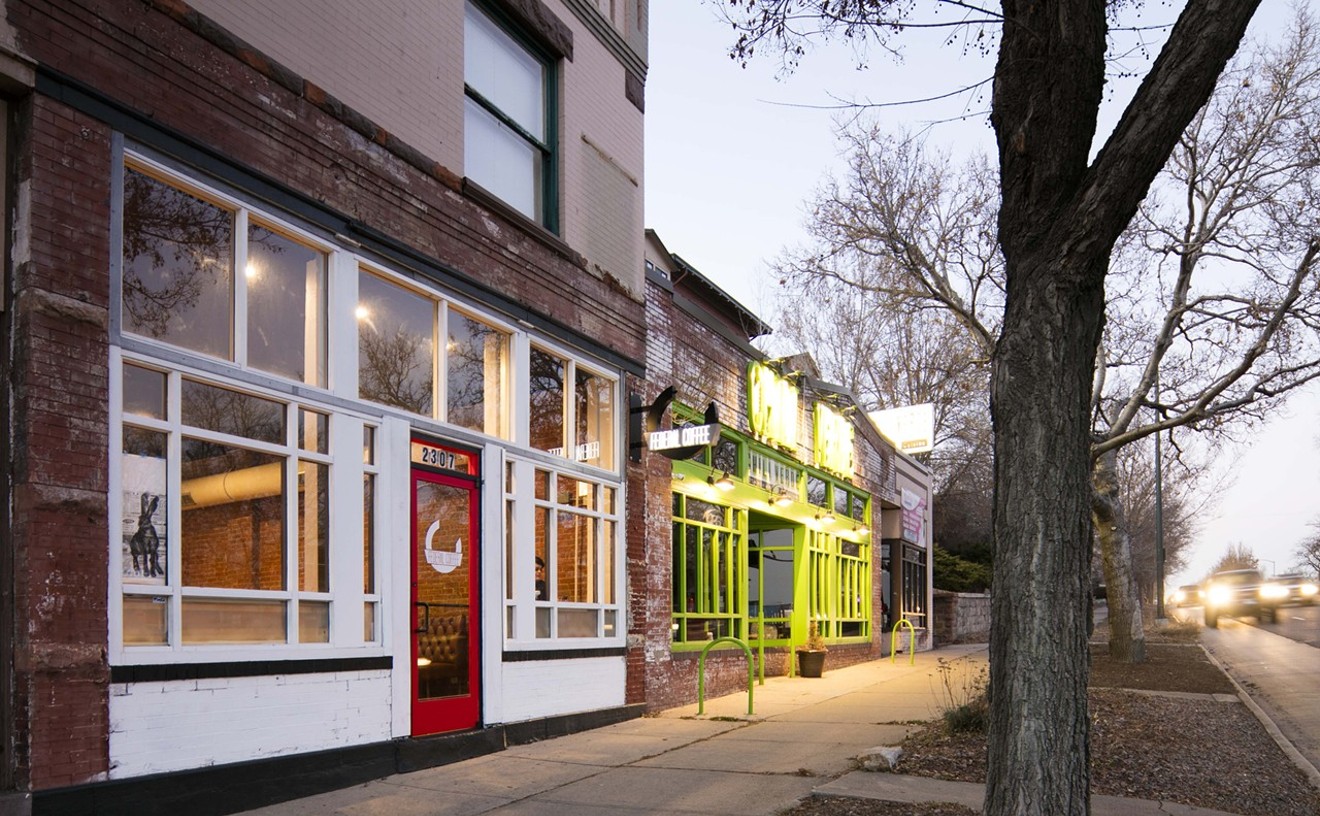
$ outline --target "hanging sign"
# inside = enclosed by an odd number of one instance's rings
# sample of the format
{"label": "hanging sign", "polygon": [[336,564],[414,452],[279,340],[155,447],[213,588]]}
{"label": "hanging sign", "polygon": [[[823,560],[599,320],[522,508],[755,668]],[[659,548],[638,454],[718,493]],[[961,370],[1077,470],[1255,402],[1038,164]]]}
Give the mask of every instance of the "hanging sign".
{"label": "hanging sign", "polygon": [[692,426],[682,426],[670,429],[650,432],[647,437],[647,447],[654,452],[667,453],[677,449],[709,447],[718,441],[722,425],[715,423]]}

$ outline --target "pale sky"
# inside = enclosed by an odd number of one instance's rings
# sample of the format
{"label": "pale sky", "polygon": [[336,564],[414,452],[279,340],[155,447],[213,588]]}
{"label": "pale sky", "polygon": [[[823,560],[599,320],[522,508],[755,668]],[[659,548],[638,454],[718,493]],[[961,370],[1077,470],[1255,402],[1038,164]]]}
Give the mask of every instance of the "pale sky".
{"label": "pale sky", "polygon": [[[873,50],[859,71],[859,58],[847,44],[826,44],[807,54],[796,73],[780,76],[778,58],[769,54],[755,58],[745,69],[727,55],[735,36],[706,0],[663,0],[650,5],[650,63],[646,89],[646,223],[666,245],[767,321],[775,281],[767,266],[786,249],[803,244],[807,201],[828,172],[840,166],[840,148],[834,136],[839,100],[878,103],[933,97],[989,78],[994,56],[965,55],[958,44],[941,48],[938,31],[903,36],[903,62]],[[1222,451],[1219,466],[1235,476],[1231,485],[1209,507],[1184,573],[1168,577],[1170,586],[1199,580],[1232,542],[1250,545],[1267,572],[1294,564],[1293,553],[1320,514],[1320,449],[1315,428],[1320,399],[1313,391],[1292,400],[1286,416],[1275,417],[1240,449]],[[992,153],[995,144],[984,115],[988,93],[938,102],[875,110],[889,128],[928,129],[930,141],[956,154]],[[1249,37],[1270,37],[1292,17],[1288,0],[1264,0]],[[1174,12],[1163,4],[1147,4],[1144,24],[1173,19]],[[1112,122],[1132,84],[1117,86],[1107,119]]]}

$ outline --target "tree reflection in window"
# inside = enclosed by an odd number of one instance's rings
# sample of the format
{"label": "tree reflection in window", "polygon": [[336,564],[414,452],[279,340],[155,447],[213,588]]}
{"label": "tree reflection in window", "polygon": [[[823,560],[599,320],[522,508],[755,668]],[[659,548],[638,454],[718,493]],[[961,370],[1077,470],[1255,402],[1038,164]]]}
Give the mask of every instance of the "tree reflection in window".
{"label": "tree reflection in window", "polygon": [[567,365],[564,360],[534,348],[530,351],[530,383],[529,404],[530,445],[536,449],[559,453],[563,451],[565,426],[564,385]]}
{"label": "tree reflection in window", "polygon": [[361,398],[430,416],[432,412],[434,380],[434,302],[364,271],[359,277],[359,302],[357,311],[359,346],[359,394]]}
{"label": "tree reflection in window", "polygon": [[232,357],[231,319],[234,213],[126,167],[124,174],[122,315],[124,330],[228,360]]}
{"label": "tree reflection in window", "polygon": [[451,308],[448,313],[447,371],[446,384],[447,421],[460,426],[498,436],[507,436],[504,421],[504,384],[509,352],[509,338],[507,334]]}

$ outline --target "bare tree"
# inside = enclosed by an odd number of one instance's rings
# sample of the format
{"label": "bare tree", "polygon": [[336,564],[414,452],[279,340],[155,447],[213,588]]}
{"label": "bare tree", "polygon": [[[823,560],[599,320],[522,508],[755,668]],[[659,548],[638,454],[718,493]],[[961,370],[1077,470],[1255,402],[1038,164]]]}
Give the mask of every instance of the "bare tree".
{"label": "bare tree", "polygon": [[1229,545],[1225,553],[1211,568],[1209,572],[1210,575],[1224,571],[1244,569],[1259,569],[1259,561],[1249,546],[1238,542]]}
{"label": "bare tree", "polygon": [[1089,757],[1086,697],[1088,564],[1093,377],[1104,320],[1104,290],[1112,249],[1183,133],[1210,96],[1220,73],[1236,51],[1259,0],[1188,0],[1149,71],[1100,152],[1092,159],[1098,111],[1104,95],[1109,18],[1125,4],[1079,0],[1001,0],[1002,16],[965,2],[919,4],[894,0],[726,0],[743,27],[736,52],[745,56],[762,44],[790,54],[802,50],[802,20],[811,31],[887,43],[890,33],[924,22],[911,15],[942,7],[966,10],[975,23],[1000,24],[991,116],[998,146],[1001,201],[997,226],[1006,279],[1003,319],[993,359],[991,401],[995,440],[995,586],[991,648],[991,706],[986,814],[1089,813]]}

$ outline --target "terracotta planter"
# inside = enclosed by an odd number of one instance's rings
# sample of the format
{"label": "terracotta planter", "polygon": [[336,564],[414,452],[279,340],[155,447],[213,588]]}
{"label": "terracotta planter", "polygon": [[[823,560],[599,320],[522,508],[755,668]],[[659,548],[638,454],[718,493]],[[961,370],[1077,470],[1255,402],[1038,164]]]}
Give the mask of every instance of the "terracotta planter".
{"label": "terracotta planter", "polygon": [[813,651],[799,650],[798,657],[799,674],[803,677],[818,678],[822,676],[826,653],[825,651]]}

